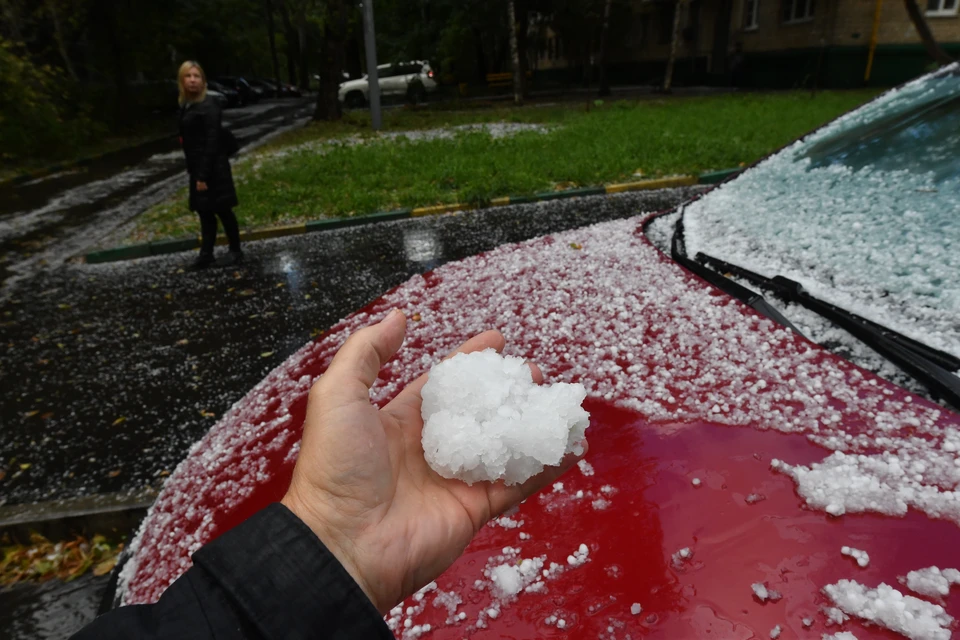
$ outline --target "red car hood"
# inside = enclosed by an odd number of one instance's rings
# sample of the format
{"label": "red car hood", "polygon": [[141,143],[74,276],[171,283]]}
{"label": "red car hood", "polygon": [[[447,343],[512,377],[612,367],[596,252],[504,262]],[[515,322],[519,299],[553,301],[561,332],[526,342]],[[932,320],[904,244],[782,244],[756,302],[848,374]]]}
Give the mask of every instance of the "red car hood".
{"label": "red car hood", "polygon": [[[601,224],[501,248],[411,279],[301,349],[232,408],[177,468],[144,523],[121,579],[125,603],[153,602],[190,564],[190,553],[284,494],[296,457],[308,391],[348,334],[399,306],[409,318],[406,344],[385,369],[371,396],[381,404],[466,338],[488,328],[499,328],[508,339],[505,352],[537,361],[550,381],[582,382],[588,388],[590,463],[484,529],[452,568],[387,618],[398,637],[544,637],[766,638],[778,624],[785,639],[848,630],[860,637],[900,637],[854,619],[837,627],[823,611],[834,605],[822,588],[848,578],[873,589],[882,582],[910,594],[898,579],[914,569],[960,565],[960,467],[950,441],[960,444],[960,416],[890,384],[782,328],[689,274],[649,244],[636,219]],[[832,500],[846,505],[846,515],[827,515],[821,494],[799,495],[797,481],[816,481],[812,469],[835,451],[862,455],[863,469],[899,456],[904,478],[871,477],[880,497],[861,506],[844,498],[857,488],[834,487]],[[507,599],[498,597],[485,570],[524,559],[544,562],[539,586]],[[865,569],[840,552],[845,545],[870,553]],[[759,582],[783,596],[762,601],[751,586]],[[960,616],[960,598],[955,594],[944,603],[948,615]],[[567,562],[583,544],[588,549],[586,563]],[[774,458],[793,466],[775,470]]]}

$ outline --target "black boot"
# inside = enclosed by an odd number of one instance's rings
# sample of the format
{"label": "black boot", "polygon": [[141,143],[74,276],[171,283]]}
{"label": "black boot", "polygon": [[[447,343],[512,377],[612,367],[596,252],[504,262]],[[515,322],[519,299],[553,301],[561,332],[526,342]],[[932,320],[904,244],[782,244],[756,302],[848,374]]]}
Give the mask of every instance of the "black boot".
{"label": "black boot", "polygon": [[213,252],[209,253],[201,251],[190,267],[190,271],[199,271],[207,268],[214,264],[214,259]]}
{"label": "black boot", "polygon": [[216,260],[216,267],[225,267],[236,266],[243,262],[244,255],[240,249],[230,249],[227,253]]}

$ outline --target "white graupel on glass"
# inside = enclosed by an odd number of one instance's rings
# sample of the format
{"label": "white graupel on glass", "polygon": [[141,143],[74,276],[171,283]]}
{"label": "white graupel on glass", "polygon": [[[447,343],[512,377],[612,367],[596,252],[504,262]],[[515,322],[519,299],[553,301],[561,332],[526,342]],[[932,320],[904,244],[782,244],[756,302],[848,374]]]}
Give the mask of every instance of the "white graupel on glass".
{"label": "white graupel on glass", "polygon": [[422,414],[424,422],[422,441],[426,462],[440,475],[469,483],[502,479],[509,485],[521,483],[542,471],[544,467],[557,465],[567,453],[582,454],[585,429],[589,426],[589,414],[580,406],[587,392],[582,384],[559,383],[551,385],[535,385],[529,366],[522,358],[502,356],[491,348],[483,351],[457,355],[434,366],[422,391]]}

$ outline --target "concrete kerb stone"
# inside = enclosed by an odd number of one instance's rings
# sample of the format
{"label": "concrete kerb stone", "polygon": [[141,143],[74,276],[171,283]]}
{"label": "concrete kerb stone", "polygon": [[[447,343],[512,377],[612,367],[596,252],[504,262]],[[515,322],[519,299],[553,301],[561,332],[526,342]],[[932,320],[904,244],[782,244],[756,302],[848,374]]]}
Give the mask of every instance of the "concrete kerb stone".
{"label": "concrete kerb stone", "polygon": [[[542,193],[528,196],[513,196],[496,198],[490,201],[488,206],[493,207],[586,196],[619,193],[627,191],[663,189],[700,184],[717,184],[742,170],[736,168],[702,174],[698,176],[688,175],[644,180],[633,182]],[[241,238],[248,241],[323,231],[414,217],[442,214],[473,209],[473,205],[465,203],[454,203],[382,212],[357,217],[324,219],[293,225],[241,232]],[[91,264],[125,260],[192,250],[200,246],[197,237],[175,240],[158,241],[141,245],[133,245],[91,253],[85,256],[85,261]],[[226,244],[226,238],[220,237],[217,244]]]}

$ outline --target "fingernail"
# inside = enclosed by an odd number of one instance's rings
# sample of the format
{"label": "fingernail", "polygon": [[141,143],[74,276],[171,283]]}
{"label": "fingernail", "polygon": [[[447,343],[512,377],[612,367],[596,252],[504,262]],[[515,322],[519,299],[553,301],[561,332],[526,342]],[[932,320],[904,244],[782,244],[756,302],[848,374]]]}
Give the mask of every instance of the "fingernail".
{"label": "fingernail", "polygon": [[392,320],[399,316],[403,316],[402,312],[398,308],[394,308],[386,315],[382,322],[386,322],[388,320]]}

